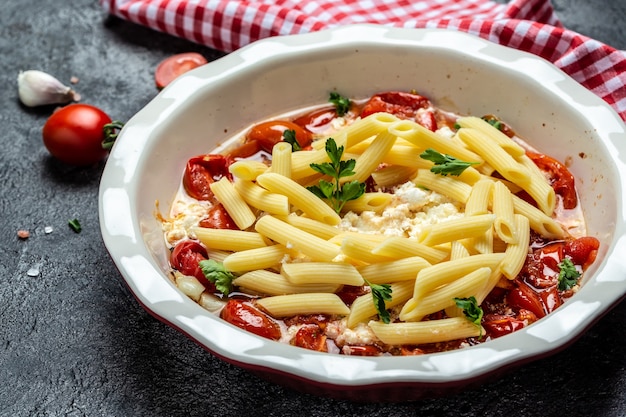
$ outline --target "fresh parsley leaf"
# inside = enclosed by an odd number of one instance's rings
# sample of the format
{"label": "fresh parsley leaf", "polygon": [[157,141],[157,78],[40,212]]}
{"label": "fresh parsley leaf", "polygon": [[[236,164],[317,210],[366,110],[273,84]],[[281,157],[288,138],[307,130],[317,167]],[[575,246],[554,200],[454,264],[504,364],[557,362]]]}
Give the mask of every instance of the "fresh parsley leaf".
{"label": "fresh parsley leaf", "polygon": [[79,233],[82,231],[82,228],[80,224],[78,219],[71,219],[73,220],[69,220],[68,223],[69,226],[74,232]]}
{"label": "fresh parsley leaf", "polygon": [[575,286],[578,282],[578,280],[581,275],[576,268],[572,261],[568,258],[564,258],[558,265],[560,269],[558,277],[558,289],[562,291],[568,290]]}
{"label": "fresh parsley leaf", "polygon": [[297,141],[296,134],[295,130],[285,130],[283,133],[283,140],[291,145],[294,152],[299,151],[302,149],[300,145]]}
{"label": "fresh parsley leaf", "polygon": [[392,289],[390,284],[373,284],[366,280],[365,279],[366,284],[370,286],[373,299],[375,307],[381,320],[386,324],[390,323],[390,315],[386,308],[385,301],[392,301]]}
{"label": "fresh parsley leaf", "polygon": [[476,325],[481,327],[481,323],[483,315],[483,309],[479,306],[476,297],[472,296],[468,298],[453,298],[457,306],[462,309],[467,319]]}
{"label": "fresh parsley leaf", "polygon": [[232,281],[236,278],[230,271],[226,270],[222,264],[213,260],[201,260],[198,264],[206,278],[211,282],[215,284],[217,290],[221,292],[225,295],[228,295],[232,290]]}
{"label": "fresh parsley leaf", "polygon": [[449,155],[443,154],[431,148],[428,148],[419,156],[423,159],[429,160],[434,163],[430,170],[431,172],[445,176],[449,175],[458,176],[462,174],[464,170],[471,166],[480,163],[478,162],[468,162],[457,159]]}
{"label": "fresh parsley leaf", "polygon": [[354,169],[357,162],[353,159],[345,161],[341,160],[344,150],[343,146],[338,147],[334,139],[330,137],[326,142],[325,149],[330,161],[321,164],[313,163],[309,165],[313,170],[327,176],[331,177],[333,181],[320,180],[318,185],[306,187],[318,197],[329,201],[336,212],[340,213],[346,202],[358,198],[365,193],[365,184],[355,180],[340,184],[340,178],[348,177],[355,174]]}
{"label": "fresh parsley leaf", "polygon": [[343,97],[339,94],[335,92],[331,92],[330,95],[329,102],[335,105],[336,111],[338,116],[343,116],[349,111],[350,107],[350,101],[347,97]]}
{"label": "fresh parsley leaf", "polygon": [[493,126],[495,128],[502,131],[503,123],[495,117],[491,116],[483,116],[482,119]]}

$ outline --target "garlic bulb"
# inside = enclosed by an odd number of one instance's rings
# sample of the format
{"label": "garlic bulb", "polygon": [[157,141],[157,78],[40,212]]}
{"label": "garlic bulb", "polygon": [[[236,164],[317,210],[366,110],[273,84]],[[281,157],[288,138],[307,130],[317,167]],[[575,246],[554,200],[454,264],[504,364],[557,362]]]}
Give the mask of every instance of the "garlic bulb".
{"label": "garlic bulb", "polygon": [[65,104],[77,99],[78,96],[70,87],[66,86],[53,76],[44,72],[36,70],[21,71],[18,75],[18,91],[21,102],[28,107],[32,107],[50,104]]}

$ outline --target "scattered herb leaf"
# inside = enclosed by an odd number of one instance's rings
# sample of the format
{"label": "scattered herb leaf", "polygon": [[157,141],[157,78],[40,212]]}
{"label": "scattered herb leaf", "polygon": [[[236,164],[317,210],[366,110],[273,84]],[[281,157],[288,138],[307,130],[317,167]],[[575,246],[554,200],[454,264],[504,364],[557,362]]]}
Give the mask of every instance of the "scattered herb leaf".
{"label": "scattered herb leaf", "polygon": [[445,176],[450,175],[457,176],[461,175],[463,171],[472,165],[478,164],[480,162],[468,162],[460,160],[449,155],[443,154],[431,148],[428,148],[419,156],[423,159],[429,160],[434,163],[430,170],[431,172]]}
{"label": "scattered herb leaf", "polygon": [[79,219],[71,219],[73,220],[69,220],[68,223],[69,226],[74,232],[79,233],[82,231],[82,228],[78,220]]}
{"label": "scattered herb leaf", "polygon": [[578,280],[581,275],[576,268],[572,261],[568,258],[564,258],[558,265],[560,269],[558,277],[558,289],[562,291],[569,290],[578,283]]}
{"label": "scattered herb leaf", "polygon": [[306,187],[312,192],[321,199],[325,199],[329,201],[336,212],[340,213],[346,202],[357,198],[364,194],[365,190],[365,183],[360,183],[356,180],[350,181],[343,184],[340,183],[340,178],[347,177],[355,174],[354,169],[356,162],[354,159],[343,161],[341,159],[344,150],[344,146],[338,147],[333,138],[329,138],[326,142],[325,147],[326,152],[331,162],[327,162],[320,164],[310,164],[310,167],[315,171],[331,177],[333,181],[320,180],[318,185]]}
{"label": "scattered herb leaf", "polygon": [[232,290],[232,281],[236,278],[230,271],[226,270],[222,264],[213,260],[201,260],[198,264],[206,278],[211,282],[215,284],[217,290],[221,292],[225,295],[228,295]]}
{"label": "scattered herb leaf", "polygon": [[283,133],[283,140],[291,145],[294,152],[299,151],[302,149],[300,145],[297,141],[296,134],[295,130],[285,130]]}
{"label": "scattered herb leaf", "polygon": [[479,306],[476,297],[472,296],[468,298],[453,298],[457,306],[462,309],[464,314],[469,321],[480,327],[483,315],[483,309]]}
{"label": "scattered herb leaf", "polygon": [[392,289],[390,284],[375,284],[368,282],[370,281],[365,280],[366,284],[370,286],[373,299],[376,309],[381,320],[386,324],[390,323],[390,315],[386,308],[385,301],[392,301]]}
{"label": "scattered herb leaf", "polygon": [[339,94],[335,92],[331,92],[330,95],[329,102],[335,105],[336,110],[339,117],[343,116],[349,111],[350,107],[350,101],[347,97],[343,97]]}

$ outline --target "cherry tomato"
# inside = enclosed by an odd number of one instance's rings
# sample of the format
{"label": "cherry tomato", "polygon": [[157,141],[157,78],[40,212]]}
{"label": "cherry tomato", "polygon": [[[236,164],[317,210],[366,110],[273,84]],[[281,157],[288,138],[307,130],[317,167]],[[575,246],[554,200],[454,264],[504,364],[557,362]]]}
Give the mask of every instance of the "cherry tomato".
{"label": "cherry tomato", "polygon": [[543,171],[549,175],[551,184],[556,194],[562,197],[563,205],[564,209],[574,209],[577,205],[577,197],[575,187],[575,182],[574,177],[565,166],[556,160],[546,155],[531,152],[527,152],[528,157]]}
{"label": "cherry tomato", "polygon": [[523,309],[528,310],[535,314],[539,318],[546,316],[546,311],[543,303],[538,293],[532,288],[529,285],[518,279],[514,288],[510,290],[507,296],[508,303],[514,310]]}
{"label": "cherry tomato", "polygon": [[292,121],[296,124],[314,133],[320,133],[328,129],[332,120],[337,117],[337,113],[336,109],[333,105],[332,107],[324,107],[301,116]]}
{"label": "cherry tomato", "polygon": [[305,325],[299,329],[294,338],[293,345],[311,350],[323,352],[327,352],[326,337],[322,329],[316,325]]}
{"label": "cherry tomato", "polygon": [[226,229],[239,230],[239,228],[221,203],[217,203],[210,209],[206,218],[202,219],[199,223],[200,226],[203,227],[215,229]]}
{"label": "cherry tomato", "polygon": [[395,91],[390,91],[372,96],[365,105],[361,112],[361,117],[365,117],[371,114],[379,112],[385,112],[393,114],[398,117],[404,119],[414,119],[416,122],[433,131],[437,129],[437,122],[434,115],[431,111],[421,112],[417,110],[430,108],[430,102],[426,97],[411,93]]}
{"label": "cherry tomato", "polygon": [[235,299],[230,299],[221,311],[221,318],[230,323],[238,327],[255,334],[269,339],[276,340],[280,339],[281,335],[281,331],[279,325],[271,318],[250,304],[244,301]]}
{"label": "cherry tomato", "polygon": [[337,292],[337,296],[347,305],[350,306],[354,302],[356,298],[367,293],[364,286],[355,286],[345,285]]}
{"label": "cherry tomato", "polygon": [[291,130],[295,131],[295,136],[298,143],[302,148],[309,146],[312,141],[312,137],[310,133],[300,126],[290,121],[285,121],[278,120],[274,121],[263,122],[252,127],[248,132],[246,136],[246,142],[257,142],[260,149],[266,152],[271,153],[274,145],[283,140],[283,133],[287,130]]}
{"label": "cherry tomato", "polygon": [[209,154],[195,157],[188,160],[183,178],[183,185],[186,191],[190,196],[199,200],[212,200],[214,195],[209,186],[224,177],[232,181],[232,176],[228,169],[233,160],[228,157],[217,154]]}
{"label": "cherry tomato", "polygon": [[84,166],[96,163],[104,159],[109,152],[103,148],[102,144],[105,139],[104,126],[112,122],[111,118],[104,112],[97,107],[86,104],[70,104],[56,111],[51,115],[43,126],[42,135],[44,145],[53,156],[63,162],[71,165]]}
{"label": "cherry tomato", "polygon": [[188,52],[171,56],[163,60],[157,67],[155,71],[155,82],[158,89],[162,89],[179,76],[184,73],[207,63],[207,60],[200,54],[193,52]]}
{"label": "cherry tomato", "polygon": [[259,141],[254,140],[252,141],[246,142],[235,148],[230,150],[227,154],[227,156],[233,159],[236,158],[246,158],[251,156],[255,154],[260,151]]}
{"label": "cherry tomato", "polygon": [[206,249],[198,242],[189,240],[185,240],[178,243],[174,248],[170,256],[170,262],[171,266],[182,274],[196,277],[209,291],[215,291],[215,285],[207,279],[199,266],[200,261],[208,259],[208,254]]}
{"label": "cherry tomato", "polygon": [[594,261],[600,244],[597,238],[591,237],[582,237],[565,243],[564,253],[569,256],[574,264],[582,266],[583,270]]}
{"label": "cherry tomato", "polygon": [[511,316],[496,314],[486,314],[482,324],[489,336],[495,338],[512,333],[524,327],[526,325],[523,321]]}

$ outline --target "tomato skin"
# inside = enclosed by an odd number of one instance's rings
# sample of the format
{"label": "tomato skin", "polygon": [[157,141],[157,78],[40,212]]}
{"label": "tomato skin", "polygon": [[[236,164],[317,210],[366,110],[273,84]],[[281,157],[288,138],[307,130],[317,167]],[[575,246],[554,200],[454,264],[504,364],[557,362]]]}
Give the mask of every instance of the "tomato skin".
{"label": "tomato skin", "polygon": [[549,175],[551,184],[556,194],[562,197],[563,207],[566,209],[572,209],[576,207],[578,201],[575,188],[575,181],[574,177],[566,167],[558,161],[546,155],[532,152],[527,152],[527,156],[543,171]]}
{"label": "tomato skin", "polygon": [[514,332],[524,327],[525,323],[521,320],[509,316],[497,314],[489,314],[485,316],[482,324],[489,336],[495,338],[503,336]]}
{"label": "tomato skin", "polygon": [[274,145],[283,140],[283,133],[287,130],[291,130],[295,131],[295,136],[298,143],[302,148],[308,147],[312,141],[312,137],[311,133],[295,123],[288,121],[277,120],[273,121],[263,122],[253,126],[246,135],[246,142],[257,142],[260,149],[266,152],[271,153]]}
{"label": "tomato skin", "polygon": [[199,222],[199,226],[208,228],[217,229],[224,229],[239,230],[239,228],[221,203],[216,203],[209,211],[207,217],[203,219]]}
{"label": "tomato skin", "polygon": [[393,91],[381,93],[372,96],[364,106],[361,112],[361,117],[365,117],[373,113],[382,112],[390,113],[402,119],[413,119],[420,124],[432,131],[437,130],[437,122],[433,113],[429,111],[421,112],[417,110],[430,108],[430,100],[420,95],[406,92]]}
{"label": "tomato skin", "polygon": [[244,301],[236,299],[230,299],[223,308],[220,314],[222,319],[238,327],[247,331],[266,338],[278,341],[281,337],[281,330],[277,323],[268,316],[250,304]]}
{"label": "tomato skin", "polygon": [[43,143],[52,156],[65,163],[77,166],[85,166],[94,164],[104,159],[109,152],[101,146],[105,138],[103,127],[112,122],[111,118],[100,109],[92,105],[75,103],[68,105],[54,112],[45,123],[42,130]]}
{"label": "tomato skin", "polygon": [[226,177],[232,181],[232,175],[228,169],[233,160],[228,157],[217,154],[209,154],[195,157],[188,160],[183,178],[183,185],[186,191],[190,196],[199,200],[214,200],[214,195],[209,186],[214,182],[219,181],[222,177]]}
{"label": "tomato skin", "polygon": [[531,287],[520,280],[516,280],[516,287],[510,290],[507,296],[507,300],[510,306],[515,309],[523,309],[528,310],[535,314],[539,318],[545,317],[546,313],[543,303],[537,292],[532,289]]}
{"label": "tomato skin", "polygon": [[367,345],[361,346],[357,345],[351,346],[352,345],[343,346],[342,351],[343,354],[355,356],[379,356],[383,353],[381,349],[376,346],[372,345]]}
{"label": "tomato skin", "polygon": [[170,263],[173,268],[185,275],[196,277],[209,291],[215,291],[215,285],[207,279],[199,266],[200,261],[208,259],[208,254],[206,249],[198,242],[189,240],[185,240],[178,243],[174,248],[170,255]]}
{"label": "tomato skin", "polygon": [[293,344],[295,346],[311,350],[322,352],[327,352],[326,335],[325,337],[323,330],[319,326],[310,324],[301,327],[294,337]]}
{"label": "tomato skin", "polygon": [[599,240],[593,237],[583,237],[570,241],[565,244],[564,253],[569,256],[574,264],[582,266],[583,270],[594,261],[600,245]]}
{"label": "tomato skin", "polygon": [[207,63],[207,60],[201,54],[193,52],[177,54],[166,58],[160,62],[155,71],[155,83],[158,89],[162,89],[179,76],[184,73]]}

